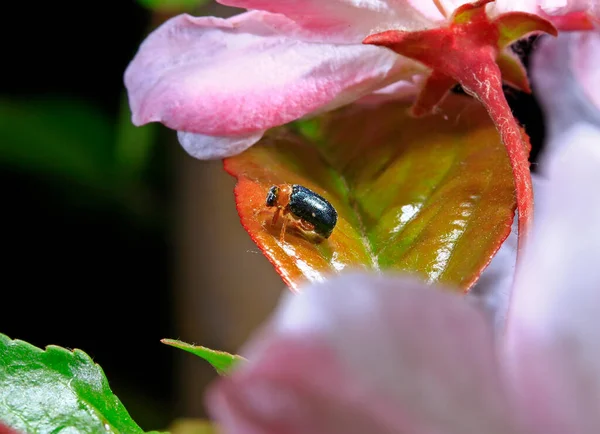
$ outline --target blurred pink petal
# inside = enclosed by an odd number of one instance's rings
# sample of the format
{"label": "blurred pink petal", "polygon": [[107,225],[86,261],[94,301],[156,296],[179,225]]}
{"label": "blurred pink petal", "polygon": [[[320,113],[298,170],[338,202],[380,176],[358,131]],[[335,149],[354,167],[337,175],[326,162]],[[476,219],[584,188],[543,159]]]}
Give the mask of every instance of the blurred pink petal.
{"label": "blurred pink petal", "polygon": [[600,202],[597,189],[600,184],[600,127],[582,124],[570,130],[563,147],[551,160],[547,174],[550,181],[544,188],[537,190],[537,218],[531,241],[517,270],[517,278],[509,312],[507,331],[507,356],[520,408],[528,409],[532,426],[541,427],[544,433],[600,433],[600,269],[598,262],[600,247]]}
{"label": "blurred pink petal", "polygon": [[597,0],[495,0],[495,9],[500,13],[511,11],[520,11],[532,13],[537,13],[541,11],[551,15],[562,15],[574,12],[588,12],[591,14],[597,14],[600,10],[600,6]]}
{"label": "blurred pink petal", "polygon": [[[336,40],[341,43],[360,43],[367,35],[392,28],[407,30],[427,28],[434,25],[430,16],[423,13],[419,7],[414,4],[419,2],[403,0],[285,0],[217,0],[221,4],[249,9],[260,10],[284,15],[292,20],[299,26],[304,29],[317,31],[329,40]],[[434,19],[443,17],[434,15]],[[428,1],[419,3],[431,3]]]}
{"label": "blurred pink petal", "polygon": [[496,0],[492,7],[493,13],[500,14],[509,11],[520,11],[539,15],[553,23],[557,29],[563,31],[586,30],[592,30],[600,24],[600,3],[596,0]]}
{"label": "blurred pink petal", "polygon": [[572,36],[573,40],[573,50],[571,60],[573,69],[576,79],[589,99],[596,107],[600,112],[600,32],[581,32]]}
{"label": "blurred pink petal", "polygon": [[596,32],[571,32],[560,34],[558,38],[542,38],[533,56],[531,74],[534,86],[534,91],[540,100],[546,120],[548,140],[545,146],[548,150],[563,145],[562,135],[566,133],[570,128],[578,124],[595,124],[600,125],[600,92],[598,88],[600,81],[600,34]]}
{"label": "blurred pink petal", "polygon": [[[597,84],[593,86],[589,79],[597,73],[600,51],[589,48],[598,44],[598,34],[590,32],[561,33],[557,39],[546,38],[541,42],[532,59],[532,75],[534,86],[543,106],[547,125],[547,139],[541,164],[543,176],[552,181],[536,189],[537,207],[532,246],[526,251],[513,293],[507,328],[507,359],[513,381],[518,385],[515,398],[521,406],[531,406],[531,423],[543,426],[547,433],[594,433],[599,431],[600,373],[600,292],[600,274],[597,261],[600,244],[600,203],[597,192],[600,168],[600,106],[594,100]],[[538,269],[539,273],[528,273],[528,269]],[[563,403],[555,399],[557,395],[563,396]]]}
{"label": "blurred pink petal", "polygon": [[228,137],[224,136],[221,137],[178,131],[178,139],[182,147],[192,156],[199,159],[219,159],[239,154],[254,144],[262,138],[264,131],[258,131],[242,136],[232,136]]}
{"label": "blurred pink petal", "polygon": [[[474,1],[464,0],[439,0],[435,1],[431,0],[408,0],[411,6],[418,10],[425,15],[429,17],[433,20],[440,21],[444,20],[450,17],[454,10],[463,5],[469,3],[474,3]],[[403,3],[405,1],[399,0]]]}
{"label": "blurred pink petal", "polygon": [[409,278],[391,278],[352,274],[306,288],[298,295],[287,295],[271,323],[252,343],[245,354],[251,361],[230,377],[223,379],[209,395],[209,408],[228,434],[247,433],[431,433],[462,434],[467,433],[508,434],[517,432],[497,375],[492,328],[476,308],[450,292],[441,292]]}
{"label": "blurred pink petal", "polygon": [[408,77],[405,80],[396,82],[375,91],[363,97],[356,101],[358,104],[375,106],[387,102],[405,100],[412,100],[415,95],[415,90],[422,87],[424,80],[423,74],[416,74],[412,78]]}

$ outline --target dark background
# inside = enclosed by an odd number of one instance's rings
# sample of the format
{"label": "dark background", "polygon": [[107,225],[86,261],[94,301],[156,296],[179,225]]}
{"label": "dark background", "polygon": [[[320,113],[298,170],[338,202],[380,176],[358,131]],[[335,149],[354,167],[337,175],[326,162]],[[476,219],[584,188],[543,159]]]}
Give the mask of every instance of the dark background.
{"label": "dark background", "polygon": [[[164,428],[173,417],[185,415],[174,383],[175,351],[157,342],[162,337],[176,337],[176,314],[173,307],[174,257],[174,160],[184,154],[181,148],[161,146],[159,139],[173,133],[163,128],[155,129],[159,144],[150,146],[141,165],[115,167],[114,149],[99,140],[97,130],[111,138],[117,131],[123,102],[123,72],[157,16],[132,0],[99,3],[14,2],[3,12],[0,99],[0,162],[2,253],[2,287],[0,332],[42,347],[51,344],[83,349],[105,370],[113,388],[135,419],[145,429]],[[507,92],[511,105],[531,136],[536,158],[543,135],[542,117],[533,98],[514,91]],[[71,152],[59,132],[76,130],[81,138],[89,134],[89,143]],[[78,117],[81,112],[89,113],[101,126]],[[519,52],[526,56],[530,46],[524,43]],[[64,163],[73,155],[81,155],[75,163]],[[89,150],[92,162],[85,160]]]}
{"label": "dark background", "polygon": [[[107,191],[60,170],[47,170],[45,163],[20,162],[17,157],[0,159],[2,251],[2,314],[0,318],[0,332],[42,347],[51,344],[83,349],[105,370],[114,390],[137,421],[146,428],[157,428],[165,425],[173,415],[175,406],[172,379],[174,351],[158,342],[160,338],[174,336],[170,289],[173,239],[170,229],[171,162],[164,148],[155,146],[139,180],[140,188],[130,192],[131,197],[118,197],[119,184]],[[42,146],[54,130],[39,125],[34,114],[28,128],[27,115],[40,106],[47,107],[75,102],[88,108],[111,128],[117,122],[123,92],[123,73],[150,25],[151,12],[132,1],[121,0],[109,2],[11,2],[12,13],[3,12],[1,103],[23,111],[24,128],[35,129],[42,145],[31,150],[44,154],[40,159],[60,158],[60,150]],[[3,132],[1,150],[20,145],[20,131]],[[152,198],[134,210],[129,209],[128,203],[141,195]],[[112,184],[114,180],[110,169],[96,176],[100,183]],[[78,119],[63,119],[61,129],[79,128]],[[5,117],[0,121],[5,131],[13,120]]]}

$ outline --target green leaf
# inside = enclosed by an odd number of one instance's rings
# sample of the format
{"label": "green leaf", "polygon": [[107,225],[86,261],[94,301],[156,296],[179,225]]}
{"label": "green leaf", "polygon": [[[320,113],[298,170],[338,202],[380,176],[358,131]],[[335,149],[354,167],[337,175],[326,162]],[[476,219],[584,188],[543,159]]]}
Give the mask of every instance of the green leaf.
{"label": "green leaf", "polygon": [[207,4],[212,0],[137,0],[143,6],[155,10],[163,12],[174,12],[190,10],[201,6]]}
{"label": "green leaf", "polygon": [[[225,160],[225,169],[238,180],[235,190],[236,203],[242,224],[288,285],[295,289],[304,282],[324,280],[328,275],[351,269],[385,270],[417,273],[430,282],[441,282],[465,291],[472,285],[510,232],[516,206],[512,173],[508,157],[496,129],[481,104],[466,96],[448,95],[438,114],[417,119],[408,115],[409,103],[391,103],[376,108],[352,106],[297,124],[296,132],[283,128],[272,131],[258,144],[241,154]],[[272,224],[273,209],[265,207],[267,191],[276,184],[301,184],[329,200],[338,212],[337,226],[326,241],[298,228],[293,219],[287,221],[288,229],[284,239],[280,241],[281,218],[277,224]]]}
{"label": "green leaf", "polygon": [[26,433],[123,433],[130,434],[143,433],[142,429],[133,421],[120,401],[112,392],[101,368],[84,352],[76,349],[72,351],[52,345],[42,350],[23,341],[10,339],[0,333],[0,419],[9,426]]}
{"label": "green leaf", "polygon": [[165,344],[191,353],[205,360],[213,366],[219,375],[225,375],[239,362],[245,360],[243,357],[220,351],[212,350],[205,347],[192,345],[178,340],[168,339],[162,339],[161,342]]}
{"label": "green leaf", "polygon": [[170,434],[218,434],[219,432],[218,428],[214,424],[209,421],[197,419],[177,419],[169,426],[168,430]]}

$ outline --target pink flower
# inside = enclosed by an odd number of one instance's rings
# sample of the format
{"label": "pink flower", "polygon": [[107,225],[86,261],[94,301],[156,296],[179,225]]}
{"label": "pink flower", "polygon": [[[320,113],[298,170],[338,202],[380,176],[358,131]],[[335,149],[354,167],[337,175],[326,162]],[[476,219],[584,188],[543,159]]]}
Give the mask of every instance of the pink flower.
{"label": "pink flower", "polygon": [[[410,278],[398,276],[348,275],[306,288],[298,295],[287,294],[273,317],[247,347],[245,354],[249,361],[210,389],[207,402],[211,413],[227,434],[371,433],[456,434],[595,434],[600,432],[600,270],[598,263],[600,247],[600,112],[586,99],[585,82],[575,79],[590,72],[575,60],[582,46],[579,33],[546,40],[534,60],[534,84],[544,90],[559,80],[564,88],[543,96],[548,122],[561,125],[561,129],[550,128],[546,155],[536,185],[536,223],[518,265],[507,316],[496,328],[479,296],[464,298]],[[479,292],[495,294],[513,280],[514,247],[496,265],[496,282],[488,282]],[[560,69],[552,62],[562,54],[563,64],[574,68]],[[600,43],[598,34],[583,45]]]}
{"label": "pink flower", "polygon": [[[378,101],[372,97],[395,98],[415,95],[421,79],[427,68],[386,48],[362,44],[367,35],[390,29],[417,30],[438,27],[447,21],[440,11],[451,12],[465,1],[386,0],[219,0],[222,4],[252,9],[248,12],[226,19],[182,15],[172,18],[147,37],[126,72],[125,77],[134,124],[141,125],[150,122],[160,122],[177,131],[180,142],[191,155],[203,159],[220,158],[240,153],[260,139],[267,129],[310,115],[335,108],[366,97],[365,102]],[[498,6],[505,10],[511,2],[499,0]]]}

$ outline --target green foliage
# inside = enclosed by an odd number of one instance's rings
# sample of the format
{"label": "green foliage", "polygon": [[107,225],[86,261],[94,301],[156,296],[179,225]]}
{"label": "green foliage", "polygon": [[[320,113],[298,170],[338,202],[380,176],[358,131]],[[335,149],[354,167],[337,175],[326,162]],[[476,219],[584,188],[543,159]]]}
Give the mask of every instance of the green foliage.
{"label": "green foliage", "polygon": [[48,346],[44,351],[23,341],[10,339],[0,333],[0,419],[11,427],[26,433],[54,433],[58,432],[81,433],[117,433],[130,434],[143,433],[142,429],[133,421],[120,401],[112,392],[101,368],[84,352],[76,349],[72,351],[56,346]]}

